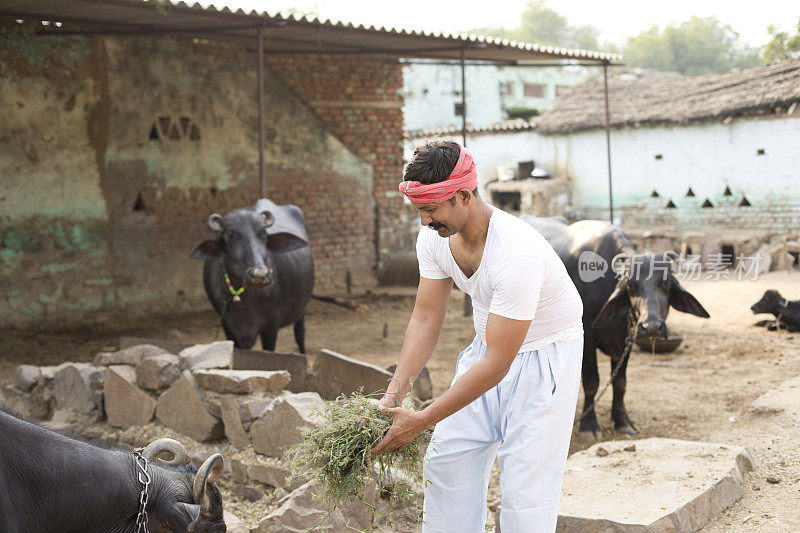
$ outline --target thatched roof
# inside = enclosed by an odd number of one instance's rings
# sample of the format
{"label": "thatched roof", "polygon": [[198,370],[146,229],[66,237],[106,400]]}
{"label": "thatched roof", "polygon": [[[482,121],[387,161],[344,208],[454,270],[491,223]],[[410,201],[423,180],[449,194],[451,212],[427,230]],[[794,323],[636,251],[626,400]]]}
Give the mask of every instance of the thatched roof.
{"label": "thatched roof", "polygon": [[[800,99],[800,58],[731,73],[689,77],[638,69],[609,70],[609,92],[610,124],[615,127],[637,127],[641,125],[668,124],[682,124],[699,121],[718,120],[747,115],[794,112]],[[563,133],[604,127],[605,113],[604,109],[603,80],[601,75],[576,86],[557,99],[552,109],[537,120],[537,130],[541,133]]]}

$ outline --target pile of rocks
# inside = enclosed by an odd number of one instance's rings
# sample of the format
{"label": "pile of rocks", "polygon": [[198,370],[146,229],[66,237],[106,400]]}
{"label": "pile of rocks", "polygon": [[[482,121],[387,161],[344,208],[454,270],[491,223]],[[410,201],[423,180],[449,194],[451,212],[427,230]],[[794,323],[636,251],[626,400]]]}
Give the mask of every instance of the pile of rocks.
{"label": "pile of rocks", "polygon": [[[237,350],[230,340],[190,346],[159,342],[139,343],[126,339],[119,351],[97,353],[92,364],[67,362],[57,366],[22,365],[16,368],[13,382],[2,384],[0,405],[28,418],[41,420],[53,429],[81,433],[88,438],[97,438],[99,424],[104,443],[130,447],[126,430],[148,426],[147,435],[169,428],[169,432],[220,447],[229,445],[244,452],[237,458],[226,458],[224,482],[230,490],[247,500],[257,500],[273,488],[280,488],[287,493],[276,509],[262,520],[254,531],[281,531],[304,530],[312,525],[305,522],[321,518],[320,501],[312,504],[314,487],[288,482],[289,468],[280,461],[286,449],[301,440],[303,426],[316,423],[313,413],[323,410],[325,400],[360,390],[369,393],[384,390],[392,372],[325,350],[317,355],[314,370],[310,373],[305,355]],[[369,525],[367,507],[359,501],[346,515],[328,517],[334,531],[338,520],[355,521],[360,530]],[[414,386],[413,392],[420,402],[432,397],[431,383],[426,370]]]}

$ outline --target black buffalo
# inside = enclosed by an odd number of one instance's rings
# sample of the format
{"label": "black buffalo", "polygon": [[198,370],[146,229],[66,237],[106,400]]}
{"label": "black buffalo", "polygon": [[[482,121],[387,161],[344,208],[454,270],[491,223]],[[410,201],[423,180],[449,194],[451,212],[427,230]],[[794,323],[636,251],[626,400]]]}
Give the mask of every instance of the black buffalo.
{"label": "black buffalo", "polygon": [[294,334],[300,352],[305,354],[305,336],[304,313],[312,294],[314,279],[314,266],[302,212],[296,205],[277,205],[266,199],[261,199],[252,207],[236,209],[223,216],[212,214],[208,219],[208,226],[218,234],[216,238],[203,241],[191,252],[191,257],[205,260],[203,276],[204,286],[209,299],[219,315],[227,338],[234,341],[236,347],[250,349],[260,334],[264,350],[274,350],[279,329],[294,323]]}
{"label": "black buffalo", "polygon": [[778,291],[774,290],[767,290],[759,301],[752,305],[750,309],[754,314],[767,313],[771,313],[776,317],[775,320],[760,321],[755,325],[765,326],[772,330],[779,329],[784,329],[790,332],[795,332],[800,331],[800,301],[789,301],[782,297]]}
{"label": "black buffalo", "polygon": [[[135,455],[121,450],[103,448],[56,433],[0,410],[0,533],[81,532],[128,533],[135,531],[142,490]],[[170,452],[174,457],[168,462],[151,462],[147,468],[152,480],[148,491],[147,526],[150,533],[182,532],[223,533],[227,530],[224,522],[221,493],[214,483],[221,473],[223,460],[219,454],[214,454],[198,469],[184,460],[186,455],[181,444],[171,439],[159,439],[144,449],[143,456],[153,461],[163,452]]]}
{"label": "black buffalo", "polygon": [[[635,327],[635,337],[663,338],[667,336],[666,319],[670,306],[680,311],[707,318],[709,314],[695,298],[681,286],[672,273],[672,260],[668,255],[637,254],[632,244],[620,229],[601,221],[582,221],[569,225],[563,219],[522,216],[526,221],[546,237],[564,263],[583,301],[584,349],[582,368],[582,380],[585,398],[584,413],[579,426],[579,432],[598,438],[601,434],[593,403],[599,384],[596,349],[600,350],[611,357],[613,370],[621,360],[630,328]],[[636,430],[626,411],[624,403],[627,359],[621,365],[613,383],[612,417],[616,431],[627,434],[635,434]],[[617,270],[624,272],[620,278],[617,274]]]}

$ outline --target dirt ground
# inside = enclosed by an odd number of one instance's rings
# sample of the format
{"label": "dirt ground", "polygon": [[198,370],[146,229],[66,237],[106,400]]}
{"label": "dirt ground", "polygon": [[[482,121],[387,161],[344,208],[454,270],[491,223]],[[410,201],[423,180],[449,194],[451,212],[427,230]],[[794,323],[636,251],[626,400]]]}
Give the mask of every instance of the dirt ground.
{"label": "dirt ground", "polygon": [[[760,395],[800,373],[800,334],[773,332],[752,325],[758,318],[748,308],[768,289],[776,289],[791,299],[800,299],[800,272],[763,274],[757,281],[705,280],[682,282],[712,315],[706,320],[672,311],[667,322],[671,333],[685,335],[684,345],[671,354],[653,354],[634,349],[628,370],[627,409],[642,438],[655,436],[745,445],[755,458],[757,470],[747,475],[744,499],[710,523],[703,532],[756,531],[794,531],[800,514],[797,504],[800,493],[800,453],[796,446],[800,428],[772,428],[747,408]],[[225,338],[210,305],[207,310],[181,315],[133,317],[110,316],[91,324],[66,324],[18,329],[0,328],[0,381],[9,380],[15,366],[24,363],[41,365],[58,363],[67,360],[88,361],[99,351],[115,347],[120,335],[148,336],[195,343]],[[356,312],[314,301],[309,305],[307,321],[307,344],[310,355],[324,347],[383,367],[395,362],[414,300],[414,289],[379,289],[353,298],[368,308]],[[445,327],[429,367],[436,395],[443,393],[452,378],[457,355],[474,336],[471,319],[462,316],[463,294],[454,291]],[[597,414],[604,431],[603,440],[627,437],[615,434],[610,417],[611,390],[598,401]],[[296,351],[290,328],[279,333],[278,351]],[[608,358],[600,354],[602,386],[610,373]],[[573,437],[570,453],[593,444]],[[492,508],[500,499],[495,480],[489,493]]]}

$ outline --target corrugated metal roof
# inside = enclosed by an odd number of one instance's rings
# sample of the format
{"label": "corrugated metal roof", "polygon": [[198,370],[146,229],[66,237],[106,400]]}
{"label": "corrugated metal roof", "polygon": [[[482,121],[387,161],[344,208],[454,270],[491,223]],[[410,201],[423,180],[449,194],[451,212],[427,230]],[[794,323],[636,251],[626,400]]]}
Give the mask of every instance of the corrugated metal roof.
{"label": "corrugated metal roof", "polygon": [[602,52],[559,48],[478,35],[439,33],[360,25],[327,19],[268,12],[235,10],[196,3],[144,0],[0,0],[0,17],[34,20],[61,21],[61,27],[48,26],[46,32],[66,34],[81,32],[93,32],[106,34],[165,33],[248,44],[256,43],[258,28],[263,25],[265,38],[264,47],[266,53],[373,53],[404,57],[417,57],[443,59],[460,59],[463,47],[466,60],[506,62],[566,59],[602,62],[618,62],[622,56]]}
{"label": "corrugated metal roof", "polygon": [[[469,134],[498,133],[513,133],[521,131],[532,130],[536,129],[536,124],[535,120],[515,119],[493,123],[485,126],[467,126],[466,131]],[[448,126],[450,127],[410,130],[406,132],[405,138],[410,139],[461,135],[462,131],[461,126]]]}

